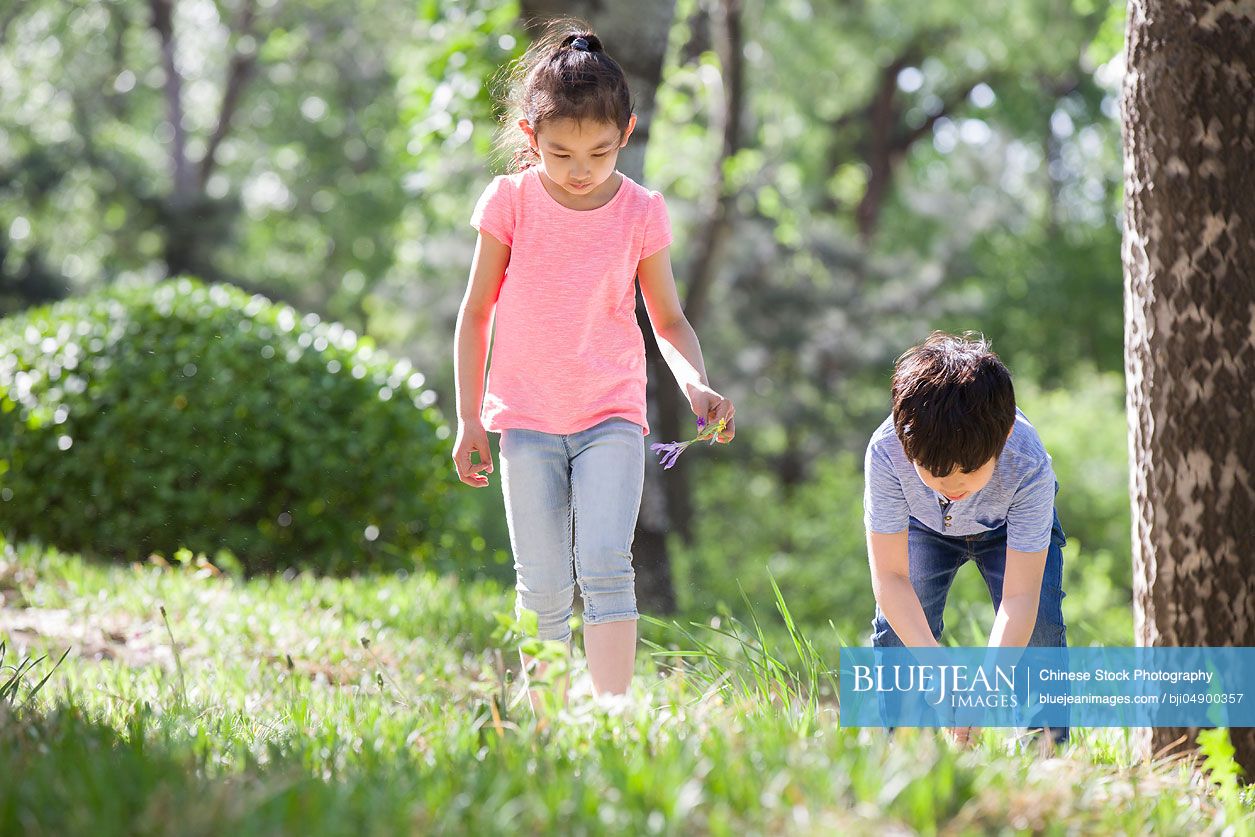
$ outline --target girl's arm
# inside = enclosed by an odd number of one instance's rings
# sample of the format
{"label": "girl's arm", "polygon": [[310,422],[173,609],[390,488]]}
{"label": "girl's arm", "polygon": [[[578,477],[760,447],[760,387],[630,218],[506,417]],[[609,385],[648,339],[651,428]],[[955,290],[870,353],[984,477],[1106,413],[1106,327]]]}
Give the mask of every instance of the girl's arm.
{"label": "girl's arm", "polygon": [[[487,435],[480,418],[484,389],[485,370],[493,315],[510,256],[510,248],[489,234],[481,233],[478,238],[467,288],[459,310],[455,336],[455,381],[458,428],[453,457],[459,480],[474,487],[486,487],[489,481],[480,471],[494,472]],[[471,463],[471,452],[479,452],[479,463]]]}
{"label": "girl's arm", "polygon": [[669,256],[669,246],[638,262],[638,276],[647,311],[662,354],[696,415],[709,421],[728,420],[725,430],[717,438],[720,443],[730,442],[735,435],[733,403],[708,386],[702,353],[696,334],[685,316],[676,288]]}

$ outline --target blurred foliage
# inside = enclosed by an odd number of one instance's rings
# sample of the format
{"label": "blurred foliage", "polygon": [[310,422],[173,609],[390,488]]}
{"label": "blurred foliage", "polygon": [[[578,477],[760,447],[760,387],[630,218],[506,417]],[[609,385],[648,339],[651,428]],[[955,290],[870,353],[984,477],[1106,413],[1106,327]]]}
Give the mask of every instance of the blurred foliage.
{"label": "blurred foliage", "polygon": [[351,331],[231,288],[178,280],[150,288],[120,288],[0,320],[0,524],[10,535],[38,538],[60,547],[123,559],[142,559],[154,550],[170,556],[179,546],[210,554],[228,549],[252,572],[297,567],[342,573],[374,566],[400,567],[484,550],[483,539],[469,535],[450,498],[458,485],[450,476],[446,449],[450,433],[421,374],[405,359],[395,363]]}
{"label": "blurred foliage", "polygon": [[[696,538],[681,548],[681,593],[695,609],[738,600],[736,577],[758,598],[769,564],[797,611],[861,636],[870,612],[859,504],[861,447],[887,409],[887,375],[894,357],[935,328],[984,331],[1014,372],[1023,403],[1057,459],[1063,522],[1070,536],[1068,605],[1075,637],[1122,637],[1127,623],[1128,534],[1122,411],[1118,404],[1121,334],[1119,95],[1124,6],[1120,0],[795,0],[742,2],[739,48],[745,80],[739,144],[727,159],[720,158],[732,76],[716,44],[719,3],[678,0],[651,130],[645,181],[666,194],[677,237],[672,252],[681,294],[687,292],[711,218],[712,186],[721,170],[731,212],[699,332],[713,384],[737,400],[739,439],[712,462],[695,461]],[[210,173],[186,207],[176,201],[174,129],[159,36],[144,0],[28,1],[0,12],[0,313],[125,281],[154,283],[172,273],[171,258],[190,260],[205,281],[227,281],[341,322],[424,369],[428,388],[452,404],[452,331],[475,240],[466,220],[483,185],[505,165],[492,149],[499,113],[492,96],[501,68],[527,46],[515,2],[383,0],[352,4],[258,0],[253,21],[240,17],[247,0],[177,0],[173,24],[187,161],[200,165],[218,128],[235,61],[251,65]],[[498,558],[508,546],[498,490],[449,494],[448,512],[476,518],[475,533]],[[957,630],[986,618],[984,610],[949,621]]]}
{"label": "blurred foliage", "polygon": [[[745,3],[746,122],[742,149],[723,163],[734,198],[735,219],[701,334],[713,380],[736,398],[743,428],[741,454],[796,482],[834,446],[854,451],[865,441],[862,431],[881,410],[880,379],[895,356],[937,327],[988,332],[1010,365],[1036,380],[1059,386],[1078,363],[1113,371],[1121,368],[1122,293],[1117,215],[1120,185],[1117,51],[1124,4],[1105,0],[913,3],[900,0],[848,3]],[[719,150],[717,115],[729,90],[707,34],[702,2],[682,0],[648,160],[649,182],[672,198],[682,262],[704,221],[703,208]],[[858,218],[873,184],[885,190],[869,239],[860,239]],[[682,289],[688,279],[683,262],[676,272]]]}
{"label": "blurred foliage", "polygon": [[[733,237],[720,263],[702,333],[714,378],[752,409],[758,450],[779,467],[781,457],[810,462],[829,435],[809,428],[857,426],[876,410],[865,385],[888,360],[934,326],[961,326],[990,332],[1012,364],[1031,361],[1056,382],[1078,361],[1118,370],[1114,340],[1121,309],[1116,223],[1120,169],[1115,104],[1123,4],[1110,0],[914,3],[907,0],[748,2],[742,4],[746,80],[741,148],[719,163],[719,112],[727,92],[705,0],[679,0],[647,163],[648,182],[667,193],[676,222],[677,277],[684,290],[691,243],[703,226],[715,165],[723,165],[734,200]],[[465,221],[482,186],[504,163],[492,152],[497,113],[492,97],[499,70],[526,46],[514,3],[377,0],[364,4],[261,2],[248,28],[239,21],[243,0],[179,0],[173,22],[189,162],[198,164],[217,126],[234,56],[254,62],[191,219],[171,209],[172,127],[159,41],[143,0],[104,0],[75,5],[33,0],[11,14],[0,42],[0,305],[10,308],[96,287],[117,277],[162,278],[170,249],[191,259],[194,273],[278,297],[363,331],[430,370],[442,400],[451,397],[450,335],[473,241]],[[883,188],[870,241],[858,239],[856,216],[873,183]],[[879,133],[870,109],[879,103],[892,118],[891,131]],[[1073,325],[1079,340],[1058,340],[1059,321]],[[878,152],[889,151],[891,166],[882,174]]]}
{"label": "blurred foliage", "polygon": [[[794,616],[803,624],[822,625],[831,620],[845,643],[865,644],[874,610],[863,530],[861,456],[846,452],[819,461],[812,479],[787,493],[768,473],[745,478],[735,464],[691,460],[676,467],[699,466],[696,478],[697,531],[693,545],[677,550],[677,588],[686,611],[711,612],[722,609],[745,615],[744,596],[757,612],[771,612],[773,597],[767,570],[776,578]],[[1060,488],[1056,505],[1069,542],[1065,554],[1064,612],[1072,644],[1132,644],[1130,525],[1122,383],[1118,375],[1081,370],[1068,388],[1044,391],[1024,382],[1018,383],[1017,402],[1038,430],[1052,458]],[[984,583],[974,565],[959,571],[947,608],[945,641],[979,645],[986,643],[994,615]]]}
{"label": "blurred foliage", "polygon": [[[872,616],[871,586],[863,533],[861,459],[847,453],[818,462],[813,479],[787,493],[768,473],[745,478],[734,463],[704,463],[695,477],[696,530],[693,545],[679,548],[675,557],[677,590],[683,611],[714,612],[724,609],[744,615],[747,603],[760,613],[772,613],[774,598],[768,570],[779,585],[794,617],[803,624],[822,625],[832,619],[844,641],[858,645]],[[694,466],[694,460],[676,467]]]}
{"label": "blurred foliage", "polygon": [[[485,80],[514,52],[514,4],[379,1],[359,3],[260,1],[251,25],[240,20],[252,3],[182,0],[174,5],[173,33],[180,87],[179,110],[190,166],[201,166],[215,131],[226,130],[209,175],[192,196],[178,196],[172,181],[175,135],[158,37],[147,1],[116,0],[69,4],[47,0],[30,0],[9,14],[0,43],[0,232],[0,304],[11,310],[23,301],[90,289],[117,277],[159,279],[180,268],[169,264],[172,252],[190,260],[184,267],[211,281],[233,281],[363,329],[377,284],[413,282],[415,265],[425,261],[429,221],[469,210],[464,168],[480,176],[491,145],[492,107]],[[250,61],[230,124],[219,126],[233,59]]]}

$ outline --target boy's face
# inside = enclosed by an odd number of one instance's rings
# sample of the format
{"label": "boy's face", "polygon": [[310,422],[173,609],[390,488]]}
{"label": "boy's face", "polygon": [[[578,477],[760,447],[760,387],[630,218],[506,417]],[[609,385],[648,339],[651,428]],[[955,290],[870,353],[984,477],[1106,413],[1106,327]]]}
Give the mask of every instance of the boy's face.
{"label": "boy's face", "polygon": [[924,467],[914,463],[915,470],[926,485],[952,501],[962,500],[978,492],[986,486],[992,477],[996,464],[996,458],[992,458],[974,471],[966,472],[956,469],[944,477],[938,477]]}

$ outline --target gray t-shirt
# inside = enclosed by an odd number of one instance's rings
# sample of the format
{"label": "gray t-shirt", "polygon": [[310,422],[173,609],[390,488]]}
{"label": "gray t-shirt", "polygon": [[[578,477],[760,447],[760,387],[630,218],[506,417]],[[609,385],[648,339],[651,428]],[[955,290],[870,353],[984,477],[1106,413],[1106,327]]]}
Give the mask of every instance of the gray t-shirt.
{"label": "gray t-shirt", "polygon": [[1050,459],[1036,431],[1018,408],[1012,434],[998,459],[990,482],[980,491],[952,503],[924,484],[907,456],[895,431],[891,415],[874,433],[866,449],[865,472],[864,519],[868,531],[886,534],[900,533],[908,527],[908,518],[946,536],[965,536],[992,530],[1007,524],[1007,548],[1025,552],[1036,552],[1048,548],[1053,520],[1056,482]]}

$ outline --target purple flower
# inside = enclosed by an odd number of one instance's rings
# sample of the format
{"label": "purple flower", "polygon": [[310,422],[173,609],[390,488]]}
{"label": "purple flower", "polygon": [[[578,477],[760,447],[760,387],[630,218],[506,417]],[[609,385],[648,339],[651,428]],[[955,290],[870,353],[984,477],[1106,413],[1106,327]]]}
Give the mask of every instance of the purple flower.
{"label": "purple flower", "polygon": [[665,470],[673,467],[676,463],[681,453],[686,449],[690,442],[674,442],[670,443],[655,443],[651,445],[651,450],[659,455],[661,464]]}
{"label": "purple flower", "polygon": [[672,468],[676,463],[681,453],[690,445],[698,441],[708,441],[711,445],[727,425],[726,419],[722,419],[713,425],[709,425],[703,418],[699,417],[697,421],[699,432],[695,438],[684,442],[655,443],[650,446],[651,450],[659,455],[659,461],[665,470]]}

